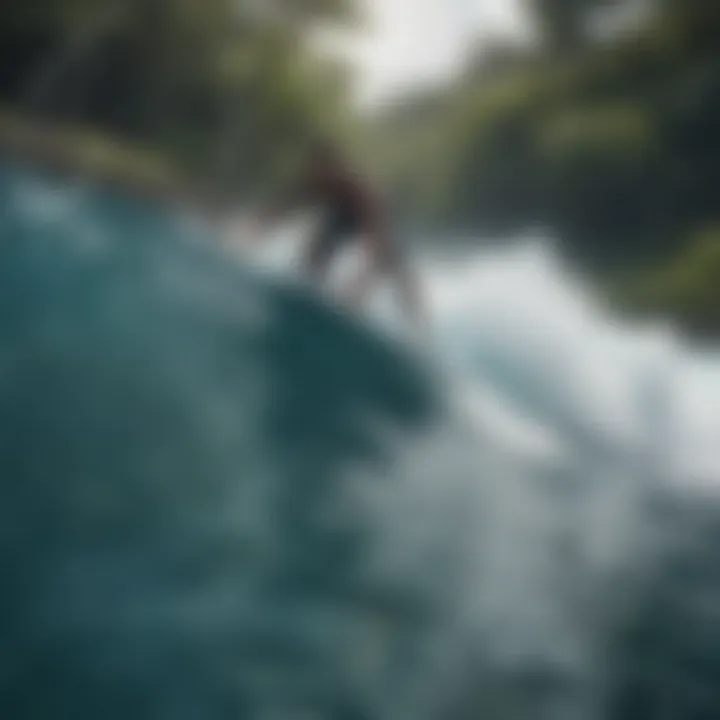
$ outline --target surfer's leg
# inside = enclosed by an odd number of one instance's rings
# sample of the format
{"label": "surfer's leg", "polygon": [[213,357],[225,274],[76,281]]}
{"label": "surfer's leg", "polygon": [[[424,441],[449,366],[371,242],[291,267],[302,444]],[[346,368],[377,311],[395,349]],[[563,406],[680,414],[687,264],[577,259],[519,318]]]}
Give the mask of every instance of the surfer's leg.
{"label": "surfer's leg", "polygon": [[338,241],[337,234],[332,227],[328,226],[320,229],[311,242],[307,252],[303,261],[303,272],[315,282],[320,283],[324,282],[331,261]]}
{"label": "surfer's leg", "polygon": [[416,326],[423,326],[425,319],[423,315],[421,294],[418,279],[416,275],[409,266],[407,258],[402,258],[398,255],[394,255],[390,260],[388,272],[392,275],[398,299],[398,303],[405,316]]}

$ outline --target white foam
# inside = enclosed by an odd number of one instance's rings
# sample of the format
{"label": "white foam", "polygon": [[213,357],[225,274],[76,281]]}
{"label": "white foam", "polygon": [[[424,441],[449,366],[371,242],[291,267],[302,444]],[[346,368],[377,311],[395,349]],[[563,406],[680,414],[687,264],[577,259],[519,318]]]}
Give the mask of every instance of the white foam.
{"label": "white foam", "polygon": [[[508,440],[514,425],[518,449],[527,446],[530,434],[536,450],[571,446],[581,435],[620,453],[663,454],[653,464],[672,465],[677,481],[720,486],[720,373],[720,354],[698,359],[678,341],[671,327],[632,326],[605,309],[598,295],[559,262],[548,243],[536,237],[498,251],[467,250],[447,260],[426,257],[418,264],[434,326],[434,349],[444,364],[452,369],[456,390],[469,414]],[[254,256],[257,264],[279,275],[292,273],[302,249],[302,225],[286,226]],[[380,287],[370,312],[385,325],[400,321],[387,287]],[[337,286],[357,267],[358,255],[351,252],[340,262],[332,280]]]}

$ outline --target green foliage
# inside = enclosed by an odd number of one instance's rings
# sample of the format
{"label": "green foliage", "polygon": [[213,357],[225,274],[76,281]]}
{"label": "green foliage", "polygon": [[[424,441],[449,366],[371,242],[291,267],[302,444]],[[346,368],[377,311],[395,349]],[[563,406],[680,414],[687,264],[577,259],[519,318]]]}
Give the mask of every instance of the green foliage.
{"label": "green foliage", "polygon": [[337,119],[337,107],[343,101],[338,76],[342,70],[312,56],[304,44],[307,32],[316,22],[341,21],[352,17],[352,0],[276,0],[271,3],[249,0],[29,0],[18,7],[0,8],[0,100],[46,121],[95,127],[153,148],[175,159],[193,175],[214,176],[220,185],[243,190],[276,177],[286,159],[287,148]]}
{"label": "green foliage", "polygon": [[680,256],[667,263],[620,283],[613,293],[615,301],[620,308],[642,315],[671,315],[680,321],[684,327],[698,332],[716,335],[720,324],[720,223],[702,230],[690,243]]}
{"label": "green foliage", "polygon": [[567,255],[606,280],[619,274],[644,277],[648,268],[665,265],[668,270],[652,277],[656,290],[643,292],[646,303],[690,321],[720,323],[720,303],[708,270],[715,265],[696,248],[701,229],[716,226],[720,217],[720,52],[720,5],[704,0],[676,3],[655,0],[655,8],[642,27],[605,41],[583,39],[579,34],[593,12],[609,9],[613,2],[536,2],[541,31],[553,12],[573,14],[556,21],[578,28],[577,40],[564,46],[545,32],[545,47],[514,52],[507,65],[475,66],[453,88],[418,107],[405,108],[400,124],[384,117],[379,131],[387,145],[403,150],[393,163],[396,184],[404,189],[407,210],[437,224],[470,228],[485,236],[512,236],[532,227],[543,227],[560,240]]}
{"label": "green foliage", "polygon": [[[397,175],[428,176],[426,191],[437,200],[434,204],[416,203],[453,222],[473,225],[482,231],[518,231],[530,225],[545,224],[556,231],[573,254],[610,267],[645,261],[653,255],[676,253],[693,224],[710,221],[716,214],[715,191],[720,150],[715,129],[720,121],[720,62],[714,48],[720,39],[720,18],[712,11],[702,21],[670,17],[653,20],[640,34],[610,43],[595,45],[574,59],[529,52],[527,59],[496,77],[480,74],[464,79],[452,93],[447,105],[450,109],[428,123],[421,120],[423,136],[437,139],[424,147],[406,151],[407,162]],[[407,123],[401,132],[408,138]]]}
{"label": "green foliage", "polygon": [[531,0],[530,4],[542,39],[547,47],[554,52],[575,52],[586,43],[589,33],[590,20],[594,11],[618,6],[624,0]]}

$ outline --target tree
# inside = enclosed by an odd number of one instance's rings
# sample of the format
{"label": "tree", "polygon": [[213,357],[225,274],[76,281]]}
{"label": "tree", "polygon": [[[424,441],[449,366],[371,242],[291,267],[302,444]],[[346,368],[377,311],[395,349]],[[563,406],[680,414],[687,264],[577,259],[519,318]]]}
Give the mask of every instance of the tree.
{"label": "tree", "polygon": [[553,52],[562,54],[575,52],[584,46],[588,41],[593,17],[598,11],[612,9],[627,3],[622,0],[531,0],[531,9],[534,15],[539,35],[545,47]]}
{"label": "tree", "polygon": [[275,0],[271,2],[220,0],[29,0],[16,9],[0,8],[0,101],[52,121],[70,122],[96,126],[180,158],[196,173],[221,172],[223,178],[252,184],[263,169],[278,167],[281,145],[294,144],[342,103],[337,84],[330,93],[327,79],[336,70],[312,56],[304,41],[309,30],[318,22],[344,22],[353,18],[354,0]]}
{"label": "tree", "polygon": [[387,117],[384,121],[385,144],[403,157],[396,165],[397,186],[404,188],[407,211],[451,230],[465,229],[498,240],[541,227],[557,241],[567,256],[613,289],[619,286],[624,306],[671,316],[688,328],[716,334],[720,321],[720,296],[716,293],[720,171],[720,55],[720,5],[708,0],[674,3],[658,0],[632,32],[586,42],[584,29],[592,13],[613,9],[610,0],[538,0],[534,8],[554,31],[546,33],[553,51],[532,51],[495,71],[469,73],[453,88],[435,113],[406,113],[397,129]]}

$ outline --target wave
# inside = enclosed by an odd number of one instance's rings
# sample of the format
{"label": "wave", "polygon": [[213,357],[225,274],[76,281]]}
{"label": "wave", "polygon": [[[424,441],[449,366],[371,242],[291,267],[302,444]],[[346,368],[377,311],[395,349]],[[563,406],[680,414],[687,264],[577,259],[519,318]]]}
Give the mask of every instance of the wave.
{"label": "wave", "polygon": [[[437,317],[434,357],[424,356],[338,311],[297,285],[229,261],[195,221],[155,206],[6,167],[0,174],[0,571],[2,585],[0,715],[10,718],[267,718],[410,719],[619,717],[638,695],[636,676],[649,662],[628,639],[658,596],[658,579],[670,553],[666,526],[683,515],[677,480],[712,476],[714,459],[705,443],[716,419],[696,363],[668,336],[617,327],[537,253],[465,260],[461,269],[432,262],[425,270]],[[701,463],[684,460],[703,447]]]}

